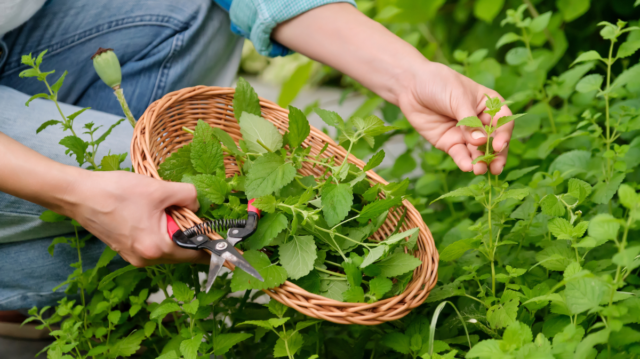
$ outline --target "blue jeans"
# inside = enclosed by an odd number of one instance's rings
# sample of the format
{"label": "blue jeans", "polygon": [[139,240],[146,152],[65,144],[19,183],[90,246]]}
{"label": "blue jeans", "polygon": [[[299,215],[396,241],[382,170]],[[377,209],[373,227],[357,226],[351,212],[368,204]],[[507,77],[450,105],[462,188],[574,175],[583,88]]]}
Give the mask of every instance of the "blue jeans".
{"label": "blue jeans", "polygon": [[[0,55],[0,131],[49,158],[71,165],[78,165],[58,143],[66,134],[56,127],[49,127],[36,136],[36,130],[42,122],[59,116],[53,102],[36,99],[28,108],[23,105],[31,95],[46,91],[44,85],[33,78],[22,79],[17,75],[26,68],[20,64],[20,55],[48,50],[41,69],[48,71],[55,69],[54,80],[65,70],[69,71],[59,96],[63,113],[68,115],[83,107],[93,108],[77,118],[74,127],[78,130],[86,121],[107,127],[123,116],[113,92],[96,75],[90,57],[99,47],[114,48],[122,65],[122,86],[134,116],[138,118],[151,103],[171,91],[190,86],[201,85],[228,86],[234,80],[241,54],[242,39],[231,33],[228,14],[210,0],[139,0],[76,0],[72,1],[50,0],[31,20],[2,37],[7,51]],[[51,305],[64,296],[62,290],[52,293],[52,288],[63,282],[72,271],[69,264],[77,261],[77,251],[66,245],[58,245],[52,258],[46,250],[53,237],[74,231],[69,225],[44,223],[38,218],[45,208],[0,192],[0,310],[6,310]],[[99,158],[108,152],[121,153],[129,151],[132,130],[125,120],[101,146]],[[94,238],[81,250],[85,269],[93,268],[105,245]],[[123,261],[118,257],[116,264],[122,265]],[[124,166],[131,166],[128,157]]]}

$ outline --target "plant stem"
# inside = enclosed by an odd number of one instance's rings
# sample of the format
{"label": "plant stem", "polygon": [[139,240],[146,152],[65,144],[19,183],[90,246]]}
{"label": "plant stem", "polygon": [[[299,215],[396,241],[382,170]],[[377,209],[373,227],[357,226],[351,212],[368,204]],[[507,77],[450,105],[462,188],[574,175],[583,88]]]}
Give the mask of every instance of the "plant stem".
{"label": "plant stem", "polygon": [[136,122],[136,121],[131,112],[124,96],[123,89],[119,86],[118,85],[114,92],[127,119],[133,128],[135,128]]}
{"label": "plant stem", "polygon": [[[614,41],[611,42],[607,64],[607,81],[604,98],[605,98],[606,120],[606,150],[609,151],[611,142],[610,131],[610,113],[609,94],[611,78],[611,68],[613,60],[612,56],[614,45]],[[611,168],[610,158],[607,158],[607,183],[611,176]]]}
{"label": "plant stem", "polygon": [[184,126],[182,128],[183,131],[192,134],[190,135],[194,135],[195,133],[195,131],[188,128]]}

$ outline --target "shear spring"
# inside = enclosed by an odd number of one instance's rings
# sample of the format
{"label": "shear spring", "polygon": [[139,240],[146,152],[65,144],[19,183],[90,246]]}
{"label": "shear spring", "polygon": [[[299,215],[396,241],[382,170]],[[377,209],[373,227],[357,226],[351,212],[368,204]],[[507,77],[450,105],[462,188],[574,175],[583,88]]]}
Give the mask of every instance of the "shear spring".
{"label": "shear spring", "polygon": [[215,220],[210,220],[196,225],[184,231],[184,234],[189,237],[197,235],[203,235],[208,234],[212,232],[221,232],[227,229],[232,228],[243,228],[246,224],[246,219],[219,219]]}

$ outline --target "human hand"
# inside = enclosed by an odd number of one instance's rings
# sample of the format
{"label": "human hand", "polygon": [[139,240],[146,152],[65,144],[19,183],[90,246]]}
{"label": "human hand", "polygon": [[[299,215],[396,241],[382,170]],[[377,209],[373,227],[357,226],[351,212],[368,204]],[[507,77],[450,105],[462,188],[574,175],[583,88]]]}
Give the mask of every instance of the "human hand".
{"label": "human hand", "polygon": [[186,207],[195,212],[199,207],[196,190],[192,184],[167,182],[124,171],[102,172],[78,171],[78,176],[70,187],[64,213],[79,222],[82,226],[117,252],[128,262],[137,267],[163,263],[176,263],[187,262],[209,264],[210,257],[202,251],[184,249],[174,244],[168,235],[165,209],[173,205]]}
{"label": "human hand", "polygon": [[[415,67],[412,75],[406,77],[407,88],[398,95],[398,105],[414,128],[435,147],[449,154],[461,170],[467,172],[472,170],[477,175],[486,173],[487,165],[483,162],[472,164],[473,159],[483,155],[487,137],[486,132],[480,128],[456,127],[458,121],[471,116],[478,116],[485,125],[489,124],[490,116],[484,112],[486,96],[503,98],[496,92],[479,84],[444,65],[424,60],[421,65]],[[508,145],[514,125],[513,121],[495,130],[492,147],[497,155],[490,165],[492,174],[497,175],[501,173],[506,163],[508,150]],[[505,105],[494,118],[494,126],[500,117],[511,115],[511,112]]]}

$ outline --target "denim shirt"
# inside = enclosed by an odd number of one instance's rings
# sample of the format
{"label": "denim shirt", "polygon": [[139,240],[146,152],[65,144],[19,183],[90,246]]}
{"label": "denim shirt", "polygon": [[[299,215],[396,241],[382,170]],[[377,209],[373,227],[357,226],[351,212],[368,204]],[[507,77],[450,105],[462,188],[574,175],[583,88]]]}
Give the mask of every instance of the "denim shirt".
{"label": "denim shirt", "polygon": [[332,3],[344,2],[349,3],[355,6],[354,0],[213,0],[219,5],[230,13],[231,23],[231,30],[235,33],[244,37],[252,41],[253,45],[260,54],[271,57],[284,56],[292,52],[287,48],[271,39],[271,33],[277,25],[307,11],[320,6]]}

